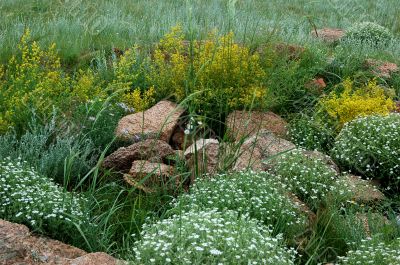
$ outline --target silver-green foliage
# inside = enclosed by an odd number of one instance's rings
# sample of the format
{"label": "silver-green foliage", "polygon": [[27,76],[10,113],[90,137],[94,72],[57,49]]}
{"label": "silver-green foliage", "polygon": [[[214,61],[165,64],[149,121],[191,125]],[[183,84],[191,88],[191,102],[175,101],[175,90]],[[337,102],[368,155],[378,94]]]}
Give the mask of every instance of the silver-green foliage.
{"label": "silver-green foliage", "polygon": [[393,35],[390,30],[378,24],[371,22],[361,22],[363,23],[358,23],[353,26],[346,31],[345,39],[350,41],[368,44],[374,45],[381,44],[387,44],[393,39]]}

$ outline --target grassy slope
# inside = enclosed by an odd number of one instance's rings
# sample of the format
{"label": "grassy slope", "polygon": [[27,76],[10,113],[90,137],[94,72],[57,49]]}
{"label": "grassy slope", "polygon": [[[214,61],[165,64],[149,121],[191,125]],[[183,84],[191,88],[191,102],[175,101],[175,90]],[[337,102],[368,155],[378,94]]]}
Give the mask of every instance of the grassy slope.
{"label": "grassy slope", "polygon": [[134,1],[124,0],[4,0],[0,2],[0,57],[3,62],[16,48],[15,44],[26,26],[32,30],[34,38],[45,44],[56,42],[65,61],[74,61],[83,57],[92,57],[95,50],[108,50],[112,47],[125,48],[130,46],[134,43],[150,43],[155,41],[166,32],[169,28],[177,23],[181,23],[186,27],[190,28],[194,34],[202,36],[214,28],[224,31],[234,29],[239,39],[267,38],[271,30],[276,30],[281,37],[297,42],[304,42],[312,28],[312,22],[318,27],[328,26],[333,27],[347,27],[357,21],[375,21],[391,29],[396,34],[400,32],[400,21],[396,18],[400,9],[397,0],[334,0],[322,1],[300,0],[236,0],[194,0],[190,1],[178,0],[138,0]]}

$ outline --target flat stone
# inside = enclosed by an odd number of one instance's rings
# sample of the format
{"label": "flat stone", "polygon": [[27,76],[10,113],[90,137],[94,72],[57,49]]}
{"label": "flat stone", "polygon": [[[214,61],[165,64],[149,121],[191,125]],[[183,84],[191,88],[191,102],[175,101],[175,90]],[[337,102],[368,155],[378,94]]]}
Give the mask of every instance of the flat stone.
{"label": "flat stone", "polygon": [[340,40],[344,37],[345,33],[345,31],[341,29],[331,28],[324,28],[320,29],[312,30],[311,33],[312,36],[328,43],[332,43],[336,42]]}
{"label": "flat stone", "polygon": [[128,115],[122,118],[119,122],[115,131],[116,137],[121,140],[132,142],[137,142],[146,139],[160,139],[168,143],[178,123],[179,117],[184,113],[184,109],[172,102],[168,101],[159,101],[156,105],[145,111]]}
{"label": "flat stone", "polygon": [[149,139],[133,144],[127,147],[122,147],[117,150],[113,153],[104,159],[102,166],[105,168],[116,170],[127,173],[132,166],[132,162],[136,160],[148,160],[152,162],[162,162],[163,159],[168,156],[175,153],[175,152],[169,144],[164,141],[152,139]]}

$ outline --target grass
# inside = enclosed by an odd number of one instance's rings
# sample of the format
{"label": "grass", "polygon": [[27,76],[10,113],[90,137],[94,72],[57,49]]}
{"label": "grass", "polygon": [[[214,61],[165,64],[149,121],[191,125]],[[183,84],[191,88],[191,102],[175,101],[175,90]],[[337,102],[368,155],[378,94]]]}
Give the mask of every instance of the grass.
{"label": "grass", "polygon": [[133,44],[148,45],[155,42],[173,26],[179,23],[198,38],[203,38],[212,30],[216,28],[223,33],[234,29],[240,42],[252,43],[262,40],[267,40],[277,35],[284,40],[299,43],[310,42],[309,32],[315,27],[330,27],[347,28],[357,21],[373,21],[387,27],[398,36],[400,32],[400,22],[396,19],[399,8],[396,0],[366,0],[346,1],[331,0],[327,1],[287,0],[283,1],[275,0],[268,1],[252,0],[248,1],[228,0],[213,0],[191,1],[177,0],[157,1],[153,0],[123,1],[100,0],[95,2],[87,0],[61,0],[57,1],[35,0],[3,0],[0,4],[0,57],[4,62],[15,50],[15,45],[26,27],[32,29],[33,38],[46,46],[55,41],[65,63],[73,64],[83,61],[88,62],[102,51],[109,51],[114,47],[121,49],[130,48]]}

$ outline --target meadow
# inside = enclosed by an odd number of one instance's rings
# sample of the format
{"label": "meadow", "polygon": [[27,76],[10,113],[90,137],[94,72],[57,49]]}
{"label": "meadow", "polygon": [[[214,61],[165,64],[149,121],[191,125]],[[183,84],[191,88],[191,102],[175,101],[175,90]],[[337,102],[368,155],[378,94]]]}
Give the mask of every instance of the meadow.
{"label": "meadow", "polygon": [[[103,252],[133,264],[400,264],[400,72],[397,67],[400,63],[400,7],[396,0],[333,0],[321,1],[299,0],[164,0],[113,1],[107,0],[0,0],[0,218],[27,226],[36,234],[50,237],[90,252]],[[169,123],[161,124],[159,132],[130,134],[120,129],[126,116],[145,121],[145,115],[162,105],[174,106],[177,120],[172,132],[164,133]],[[267,120],[259,125],[269,133],[235,135],[230,119],[233,113],[242,113],[251,120],[246,126],[253,127],[251,115],[260,115]],[[327,41],[319,31],[325,28],[339,30],[340,36]],[[134,166],[146,162],[157,164],[157,168],[150,172],[142,166],[137,173]],[[196,140],[205,138],[211,142],[197,150]],[[151,125],[165,114],[161,111],[150,121]],[[142,179],[130,181],[134,173]],[[135,153],[140,145],[147,151]],[[282,127],[270,125],[277,120]]]}

